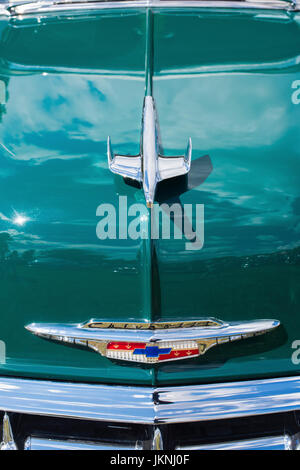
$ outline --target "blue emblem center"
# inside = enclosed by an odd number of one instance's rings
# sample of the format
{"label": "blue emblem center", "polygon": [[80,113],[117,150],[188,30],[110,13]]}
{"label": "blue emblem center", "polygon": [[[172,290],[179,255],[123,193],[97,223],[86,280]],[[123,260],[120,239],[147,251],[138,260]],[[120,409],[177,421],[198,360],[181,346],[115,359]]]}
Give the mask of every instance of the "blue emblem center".
{"label": "blue emblem center", "polygon": [[147,358],[157,358],[161,355],[165,354],[169,354],[172,350],[172,348],[160,348],[157,346],[146,346],[146,348],[138,348],[133,351],[133,354],[144,355],[146,355]]}

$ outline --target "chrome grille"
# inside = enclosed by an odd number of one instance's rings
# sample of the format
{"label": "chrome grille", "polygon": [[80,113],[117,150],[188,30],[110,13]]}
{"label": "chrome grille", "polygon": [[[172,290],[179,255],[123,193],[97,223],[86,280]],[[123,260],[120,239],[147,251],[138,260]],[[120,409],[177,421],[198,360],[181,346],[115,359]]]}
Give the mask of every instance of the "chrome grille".
{"label": "chrome grille", "polygon": [[103,422],[50,417],[25,414],[11,413],[9,415],[14,445],[17,449],[34,450],[88,450],[92,449],[101,450],[179,450],[186,451],[190,450],[267,449],[293,450],[299,448],[299,424],[294,413],[287,413],[256,417],[251,417],[210,422],[201,422],[155,426],[125,423]]}
{"label": "chrome grille", "polygon": [[7,378],[0,379],[0,417],[2,424],[3,440],[1,447],[33,450],[38,449],[74,449],[143,450],[160,449],[168,450],[221,449],[295,449],[299,447],[300,423],[300,377],[194,386],[161,388],[135,387],[94,385]]}

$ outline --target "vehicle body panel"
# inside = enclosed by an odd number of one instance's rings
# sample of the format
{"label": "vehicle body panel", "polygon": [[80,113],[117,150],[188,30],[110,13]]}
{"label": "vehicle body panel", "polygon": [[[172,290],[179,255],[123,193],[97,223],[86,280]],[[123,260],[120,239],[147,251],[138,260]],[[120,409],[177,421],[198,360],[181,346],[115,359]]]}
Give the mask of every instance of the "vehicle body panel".
{"label": "vehicle body panel", "polygon": [[[6,343],[6,363],[0,365],[1,374],[86,381],[164,385],[299,374],[299,366],[291,361],[293,341],[298,339],[300,298],[299,265],[300,196],[299,191],[300,149],[300,107],[292,103],[292,83],[299,78],[300,33],[298,21],[285,13],[188,10],[154,10],[154,91],[164,152],[168,156],[181,154],[188,137],[193,139],[193,159],[189,177],[159,184],[157,199],[160,203],[204,204],[205,245],[199,250],[186,250],[186,239],[156,240],[98,239],[96,208],[103,203],[118,206],[119,196],[128,196],[128,204],[145,203],[142,190],[110,172],[107,165],[106,140],[110,134],[116,153],[138,155],[145,76],[146,9],[135,11],[103,12],[74,19],[46,18],[37,23],[34,18],[2,23],[0,77],[6,88],[0,133],[1,223],[0,241],[1,269],[0,305],[2,316],[0,339]],[[93,318],[115,321],[189,320],[210,316],[229,321],[275,318],[281,321],[281,327],[265,336],[218,346],[203,357],[153,367],[114,362],[93,353],[45,341],[30,334],[23,326],[33,322],[80,323]],[[19,214],[28,218],[20,226]],[[120,221],[116,217],[117,233]]]}

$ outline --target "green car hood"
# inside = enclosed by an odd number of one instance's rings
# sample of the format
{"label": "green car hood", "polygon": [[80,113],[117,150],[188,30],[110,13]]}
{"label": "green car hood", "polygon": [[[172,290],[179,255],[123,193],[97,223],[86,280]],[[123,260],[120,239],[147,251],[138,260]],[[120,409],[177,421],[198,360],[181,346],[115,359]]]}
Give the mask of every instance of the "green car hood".
{"label": "green car hood", "polygon": [[[154,9],[154,44],[153,87],[165,155],[180,155],[190,135],[193,141],[192,167],[187,178],[160,184],[157,194],[158,202],[204,205],[204,246],[198,250],[186,250],[186,239],[156,240],[120,238],[100,240],[96,234],[98,205],[111,203],[118,208],[119,196],[127,196],[128,204],[145,203],[143,190],[108,171],[105,141],[110,134],[116,153],[138,155],[145,79],[146,9],[106,10],[78,15],[27,16],[1,21],[0,65],[0,309],[1,313],[0,336],[2,350],[0,374],[8,375],[108,383],[161,384],[194,383],[299,374],[300,366],[292,360],[293,346],[300,337],[300,184],[300,106],[295,95],[300,74],[300,17],[280,11],[192,9]],[[225,321],[243,321],[268,318],[280,320],[281,326],[266,335],[221,345],[196,358],[153,366],[112,361],[95,353],[43,340],[23,328],[30,323],[80,323],[93,318],[111,321],[157,321],[198,319],[204,317],[215,317]]]}

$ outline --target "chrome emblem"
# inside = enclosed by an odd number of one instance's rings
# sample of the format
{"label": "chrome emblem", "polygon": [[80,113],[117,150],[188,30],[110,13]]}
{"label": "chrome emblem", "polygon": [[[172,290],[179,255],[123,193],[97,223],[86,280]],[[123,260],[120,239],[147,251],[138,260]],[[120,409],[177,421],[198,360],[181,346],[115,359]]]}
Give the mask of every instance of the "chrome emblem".
{"label": "chrome emblem", "polygon": [[109,359],[149,364],[192,358],[205,354],[208,350],[216,345],[248,338],[266,333],[279,326],[280,322],[276,320],[257,320],[246,322],[223,322],[214,318],[208,318],[196,321],[170,322],[137,323],[131,322],[103,322],[94,320],[81,324],[41,324],[32,323],[26,327],[30,332],[45,339],[94,350]]}

